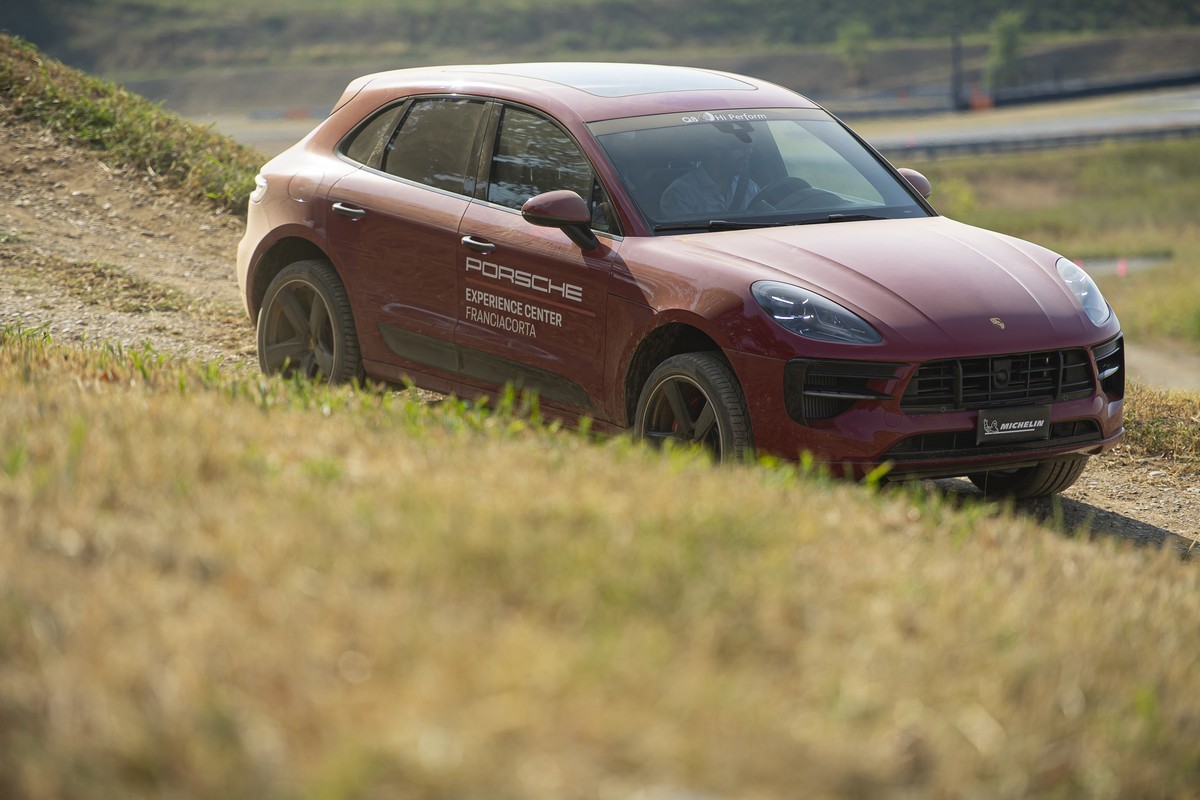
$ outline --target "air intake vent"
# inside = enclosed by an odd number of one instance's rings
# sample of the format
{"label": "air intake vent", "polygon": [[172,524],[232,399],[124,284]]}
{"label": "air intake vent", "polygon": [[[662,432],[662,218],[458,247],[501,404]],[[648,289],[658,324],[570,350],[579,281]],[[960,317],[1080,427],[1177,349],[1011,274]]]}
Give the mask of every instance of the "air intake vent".
{"label": "air intake vent", "polygon": [[785,400],[789,417],[801,424],[807,424],[811,421],[829,419],[844,413],[859,401],[888,399],[895,387],[889,384],[895,380],[899,365],[886,363],[838,361],[821,361],[798,359],[789,362],[785,369]]}
{"label": "air intake vent", "polygon": [[1095,347],[1093,351],[1097,365],[1097,370],[1102,389],[1108,396],[1114,399],[1123,398],[1125,390],[1125,371],[1123,337],[1119,336],[1114,339]]}

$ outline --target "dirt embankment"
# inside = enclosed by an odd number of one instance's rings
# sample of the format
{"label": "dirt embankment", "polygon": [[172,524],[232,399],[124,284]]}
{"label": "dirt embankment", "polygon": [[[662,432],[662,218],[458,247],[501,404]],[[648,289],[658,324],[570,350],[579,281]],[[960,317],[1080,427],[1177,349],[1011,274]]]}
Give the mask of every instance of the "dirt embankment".
{"label": "dirt embankment", "polygon": [[0,106],[0,296],[0,325],[48,326],[57,340],[109,341],[133,347],[150,341],[157,351],[248,364],[254,355],[253,332],[241,309],[234,269],[235,249],[244,227],[237,219],[165,192],[152,176],[130,174],[111,167],[93,153],[62,145],[48,134],[25,124],[6,122]]}
{"label": "dirt embankment", "polygon": [[[244,227],[239,220],[164,191],[152,177],[115,170],[95,154],[60,144],[37,128],[8,120],[0,110],[0,326],[46,327],[58,341],[109,342],[137,348],[148,342],[159,352],[221,362],[233,369],[256,369],[254,333],[241,308],[235,273],[235,251]],[[1140,458],[1120,449],[1094,460],[1082,479],[1057,502],[1045,501],[1024,504],[1020,511],[1044,518],[1060,518],[1072,530],[1082,529],[1148,543],[1166,542],[1185,548],[1200,532],[1200,474],[1186,471],[1166,460]],[[975,494],[966,481],[946,481],[939,484],[948,491]]]}

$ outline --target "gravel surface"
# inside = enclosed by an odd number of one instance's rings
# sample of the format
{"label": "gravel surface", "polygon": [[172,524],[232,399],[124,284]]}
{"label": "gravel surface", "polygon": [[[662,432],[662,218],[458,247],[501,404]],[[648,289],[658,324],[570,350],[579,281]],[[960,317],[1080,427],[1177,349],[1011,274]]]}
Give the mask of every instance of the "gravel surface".
{"label": "gravel surface", "polygon": [[[236,246],[244,230],[242,221],[179,197],[162,188],[154,176],[115,169],[94,153],[62,144],[39,129],[10,121],[0,106],[0,326],[46,327],[57,341],[111,342],[134,348],[149,343],[159,352],[221,362],[231,369],[257,369],[253,331],[241,307],[235,273]],[[1119,447],[1093,461],[1078,483],[1058,499],[1018,503],[1017,512],[1059,521],[1069,530],[1187,549],[1200,534],[1200,475],[1167,460],[1140,458]],[[954,496],[978,496],[965,480],[937,481],[937,488]],[[1148,358],[1139,371],[1140,378],[1153,384],[1156,376]],[[1178,360],[1162,359],[1168,371]]]}
{"label": "gravel surface", "polygon": [[245,227],[239,219],[178,197],[149,174],[134,175],[111,167],[94,153],[63,145],[46,133],[22,124],[5,123],[4,108],[0,106],[0,279],[0,325],[48,326],[57,341],[109,341],[136,348],[149,341],[159,352],[256,365],[253,331],[240,305],[235,270],[236,245]]}

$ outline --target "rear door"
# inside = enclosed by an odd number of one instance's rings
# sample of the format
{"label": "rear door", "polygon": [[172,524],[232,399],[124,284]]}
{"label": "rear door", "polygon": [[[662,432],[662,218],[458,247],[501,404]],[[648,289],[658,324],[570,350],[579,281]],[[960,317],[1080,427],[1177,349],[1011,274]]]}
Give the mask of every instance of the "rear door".
{"label": "rear door", "polygon": [[440,372],[448,377],[458,371],[452,336],[459,308],[456,301],[458,229],[475,188],[480,130],[488,106],[484,100],[456,97],[420,97],[381,111],[355,134],[342,152],[365,167],[339,180],[330,191],[329,242],[357,312],[356,323],[365,359],[411,369]]}
{"label": "rear door", "polygon": [[[500,106],[484,185],[462,219],[457,264],[458,277],[456,341],[464,380],[485,388],[509,383],[537,390],[544,403],[578,413],[595,414],[601,411],[605,320],[609,277],[616,252],[611,208],[589,162],[567,132],[543,114],[519,106]],[[600,234],[601,246],[584,254],[561,230],[532,226],[521,217],[520,208],[531,196],[556,189],[569,189],[581,195],[595,210],[592,227]]]}

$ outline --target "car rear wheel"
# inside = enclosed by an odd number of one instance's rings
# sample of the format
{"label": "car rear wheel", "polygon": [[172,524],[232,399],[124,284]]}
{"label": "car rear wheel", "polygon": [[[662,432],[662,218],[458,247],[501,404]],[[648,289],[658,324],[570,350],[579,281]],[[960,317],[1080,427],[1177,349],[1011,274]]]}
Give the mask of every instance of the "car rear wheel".
{"label": "car rear wheel", "polygon": [[732,369],[719,357],[711,353],[701,352],[676,355],[666,360],[654,370],[643,388],[636,411],[634,428],[636,435],[658,446],[668,441],[703,447],[718,461],[738,461],[753,453],[753,441],[745,398]]}
{"label": "car rear wheel", "polygon": [[352,312],[346,291],[331,265],[321,260],[305,260],[288,265],[272,280],[265,295],[257,326],[257,345],[260,367],[264,373],[301,374],[309,378],[339,383],[362,377],[361,355]]}
{"label": "car rear wheel", "polygon": [[988,496],[1008,496],[1018,499],[1027,499],[1041,497],[1061,492],[1073,485],[1086,468],[1088,457],[1081,457],[1073,459],[1043,462],[1034,466],[1009,470],[998,470],[968,475],[969,479]]}

